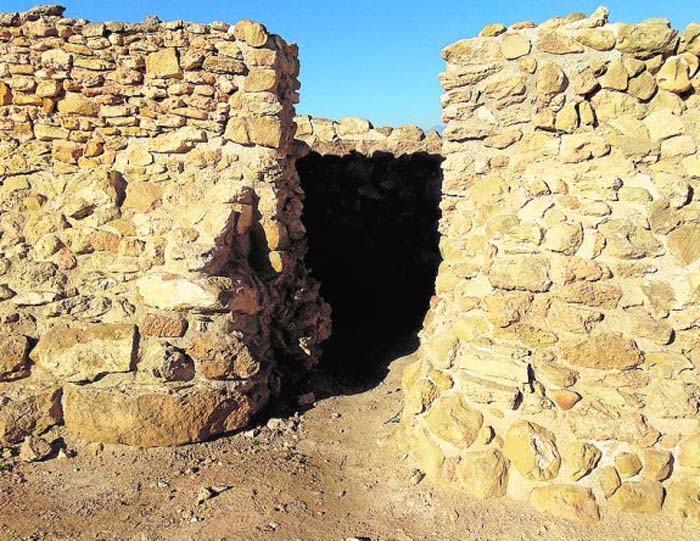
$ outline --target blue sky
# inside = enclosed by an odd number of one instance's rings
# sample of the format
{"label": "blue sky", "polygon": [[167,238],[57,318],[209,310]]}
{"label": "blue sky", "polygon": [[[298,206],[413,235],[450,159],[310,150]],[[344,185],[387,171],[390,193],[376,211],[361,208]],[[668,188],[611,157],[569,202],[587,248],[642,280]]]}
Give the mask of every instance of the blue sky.
{"label": "blue sky", "polygon": [[[485,24],[496,22],[507,24],[523,20],[541,21],[551,17],[577,11],[591,13],[601,1],[495,0],[120,0],[64,0],[67,16],[106,21],[111,20],[134,22],[154,13],[163,20],[182,19],[199,22],[223,21],[234,22],[242,18],[250,18],[264,23],[271,31],[299,44],[302,70],[301,102],[297,107],[298,112],[323,117],[363,116],[377,125],[417,124],[429,129],[440,121],[438,73],[444,68],[439,49],[456,40],[475,36]],[[668,17],[676,29],[683,30],[689,22],[700,21],[700,0],[667,0],[663,3],[644,0],[616,0],[607,2],[612,21],[636,22],[651,17]],[[0,11],[22,10],[51,0],[2,0]]]}

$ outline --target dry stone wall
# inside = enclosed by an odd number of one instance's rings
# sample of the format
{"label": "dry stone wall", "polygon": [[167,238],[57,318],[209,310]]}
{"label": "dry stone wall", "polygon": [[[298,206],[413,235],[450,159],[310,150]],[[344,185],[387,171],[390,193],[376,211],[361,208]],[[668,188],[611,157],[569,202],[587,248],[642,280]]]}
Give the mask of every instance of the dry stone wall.
{"label": "dry stone wall", "polygon": [[416,153],[441,154],[442,138],[437,131],[431,130],[427,134],[420,127],[413,125],[406,125],[398,127],[374,127],[370,121],[364,118],[350,117],[334,120],[313,117],[309,115],[295,116],[296,130],[295,138],[299,143],[299,155],[303,157],[310,151],[323,155],[327,154],[341,156],[354,152],[358,154],[370,156],[375,152],[382,152],[397,156]]}
{"label": "dry stone wall", "polygon": [[299,184],[293,161],[293,105],[297,100],[298,50],[255,22],[196,24],[150,18],[138,24],[96,23],[62,17],[63,8],[51,6],[0,17],[0,445],[16,443],[59,423],[88,440],[145,446],[179,444],[202,439],[243,426],[279,387],[282,373],[310,368],[319,360],[319,343],[329,334],[329,311],[302,265],[305,248]]}
{"label": "dry stone wall", "polygon": [[403,375],[406,394],[403,422],[410,450],[429,475],[473,496],[527,498],[536,508],[580,521],[597,521],[602,508],[643,513],[667,510],[675,515],[700,520],[700,345],[698,280],[700,276],[700,69],[700,26],[693,24],[680,34],[660,18],[637,24],[609,24],[603,7],[590,16],[576,15],[553,19],[538,26],[531,23],[487,26],[478,38],[459,41],[442,50],[448,67],[440,77],[443,88],[444,144],[441,261],[433,302],[422,332],[419,360]]}

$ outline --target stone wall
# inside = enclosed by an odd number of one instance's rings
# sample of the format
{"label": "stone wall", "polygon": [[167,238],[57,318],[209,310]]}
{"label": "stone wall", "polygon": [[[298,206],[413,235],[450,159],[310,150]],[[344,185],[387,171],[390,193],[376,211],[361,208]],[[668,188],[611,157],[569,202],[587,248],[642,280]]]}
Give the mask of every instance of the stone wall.
{"label": "stone wall", "polygon": [[700,519],[700,327],[700,197],[700,70],[700,25],[690,25],[681,35],[660,18],[637,24],[609,24],[603,7],[587,18],[577,14],[540,24],[490,25],[476,39],[458,41],[442,50],[448,68],[440,77],[443,89],[444,144],[441,261],[433,302],[422,332],[419,359],[404,374],[406,398],[403,422],[411,452],[430,476],[473,496],[527,498],[536,508],[580,521],[598,520],[601,508],[644,513],[665,509],[677,516]]}
{"label": "stone wall", "polygon": [[295,118],[296,128],[296,139],[301,143],[299,153],[302,157],[310,151],[340,156],[353,152],[370,156],[376,151],[389,153],[395,156],[423,152],[436,155],[441,153],[442,138],[438,132],[433,130],[426,134],[420,127],[413,125],[406,125],[394,128],[390,127],[374,127],[370,120],[354,117],[347,117],[338,121],[302,115]]}
{"label": "stone wall", "polygon": [[319,342],[329,334],[329,308],[319,299],[317,286],[302,266],[305,247],[300,190],[293,160],[293,105],[297,100],[297,49],[255,22],[197,24],[149,19],[137,24],[99,23],[63,18],[60,7],[43,7],[23,13],[0,14],[0,360],[0,445],[14,443],[63,421],[69,431],[89,440],[146,446],[177,444],[199,440],[243,426],[279,387],[281,374],[313,367],[319,356]]}

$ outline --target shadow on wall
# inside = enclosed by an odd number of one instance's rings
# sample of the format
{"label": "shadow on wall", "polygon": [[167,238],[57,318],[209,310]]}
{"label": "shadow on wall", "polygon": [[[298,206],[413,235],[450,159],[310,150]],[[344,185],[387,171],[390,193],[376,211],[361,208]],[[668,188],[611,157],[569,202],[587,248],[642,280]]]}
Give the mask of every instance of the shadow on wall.
{"label": "shadow on wall", "polygon": [[321,294],[333,308],[333,334],[325,344],[320,369],[331,377],[338,391],[347,395],[371,388],[383,380],[392,360],[415,351],[418,344],[417,335],[429,305],[440,260],[437,229],[442,176],[440,167],[443,157],[420,152],[398,156],[384,152],[376,152],[370,156],[354,152],[343,156],[312,153],[296,162],[305,196],[303,221],[307,229],[309,249],[307,263],[321,283]]}

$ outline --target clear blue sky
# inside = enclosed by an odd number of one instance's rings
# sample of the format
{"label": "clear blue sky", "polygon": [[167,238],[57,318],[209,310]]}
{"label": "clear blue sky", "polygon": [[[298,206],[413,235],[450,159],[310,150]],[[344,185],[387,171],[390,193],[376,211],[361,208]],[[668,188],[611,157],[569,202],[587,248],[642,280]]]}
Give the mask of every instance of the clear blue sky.
{"label": "clear blue sky", "polygon": [[[242,18],[250,18],[264,23],[271,31],[299,44],[302,70],[301,103],[296,107],[299,112],[325,117],[362,116],[368,118],[376,125],[397,125],[412,123],[428,128],[438,124],[440,115],[438,74],[444,67],[439,52],[442,47],[459,39],[475,36],[484,25],[494,22],[508,24],[523,20],[541,21],[551,17],[577,11],[592,13],[601,0],[517,0],[157,0],[63,0],[68,16],[104,21],[114,20],[136,22],[153,13],[163,20],[181,19],[199,22],[223,21],[234,22]],[[700,21],[700,0],[668,0],[661,2],[646,0],[615,0],[605,3],[611,12],[611,21],[636,22],[651,17],[668,17],[676,29],[683,30],[689,22]],[[51,0],[1,0],[0,11],[22,10]]]}

